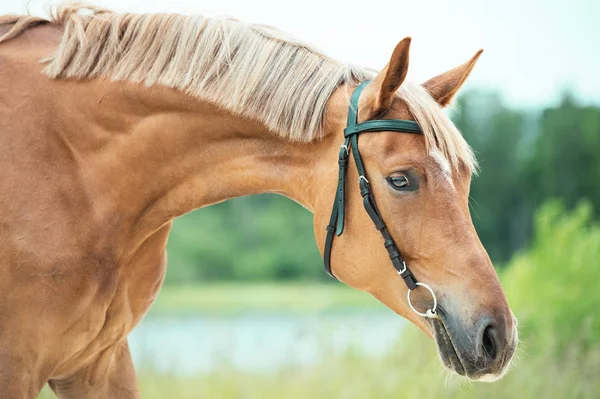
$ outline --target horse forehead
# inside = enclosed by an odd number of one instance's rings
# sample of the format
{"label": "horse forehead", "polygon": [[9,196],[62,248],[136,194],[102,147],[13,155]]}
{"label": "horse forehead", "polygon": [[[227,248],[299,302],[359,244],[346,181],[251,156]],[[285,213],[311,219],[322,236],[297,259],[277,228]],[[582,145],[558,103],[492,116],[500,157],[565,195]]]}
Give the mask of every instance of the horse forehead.
{"label": "horse forehead", "polygon": [[452,168],[449,161],[443,154],[440,150],[434,148],[429,150],[429,156],[433,161],[433,163],[440,173],[444,181],[453,189],[455,189],[454,184],[452,173]]}
{"label": "horse forehead", "polygon": [[426,145],[424,137],[420,134],[404,133],[399,132],[383,131],[384,132],[371,133],[365,134],[364,142],[369,146],[373,146],[373,151],[377,156],[387,160],[391,159],[394,160],[400,157],[412,159],[422,163],[427,156]]}
{"label": "horse forehead", "polygon": [[456,191],[452,165],[444,154],[437,148],[427,148],[423,135],[393,132],[381,132],[377,134],[371,133],[365,147],[372,147],[371,153],[387,162],[397,162],[401,160],[412,162],[411,161],[423,166],[431,176],[439,176],[442,184],[453,191]]}

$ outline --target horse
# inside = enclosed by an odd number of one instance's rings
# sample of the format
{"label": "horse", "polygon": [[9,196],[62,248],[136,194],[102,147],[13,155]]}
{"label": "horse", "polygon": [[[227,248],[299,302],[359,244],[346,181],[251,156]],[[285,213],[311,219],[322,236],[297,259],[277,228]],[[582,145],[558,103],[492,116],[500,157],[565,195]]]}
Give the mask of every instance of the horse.
{"label": "horse", "polygon": [[[64,5],[53,8],[48,18],[21,15],[0,17],[0,293],[0,388],[3,398],[34,398],[47,382],[58,398],[139,398],[127,337],[148,311],[163,283],[167,264],[165,248],[173,219],[190,211],[236,197],[261,193],[278,193],[298,202],[313,213],[315,240],[324,256],[332,202],[342,201],[333,211],[346,222],[330,244],[328,270],[345,285],[369,293],[435,340],[443,366],[471,380],[493,381],[508,370],[517,345],[516,321],[491,261],[474,228],[469,211],[469,184],[478,167],[472,150],[444,112],[475,65],[481,50],[465,63],[419,84],[406,81],[411,38],[401,39],[381,72],[341,63],[269,26],[247,24],[234,19],[184,15],[118,13],[92,6]],[[345,146],[344,129],[373,121],[378,129]],[[339,154],[347,151],[360,151],[361,165],[341,165]],[[385,129],[400,120],[418,127],[419,135]],[[380,223],[364,210],[362,194],[375,200]],[[360,84],[362,92],[348,111],[351,97]],[[348,126],[349,112],[356,119]]]}

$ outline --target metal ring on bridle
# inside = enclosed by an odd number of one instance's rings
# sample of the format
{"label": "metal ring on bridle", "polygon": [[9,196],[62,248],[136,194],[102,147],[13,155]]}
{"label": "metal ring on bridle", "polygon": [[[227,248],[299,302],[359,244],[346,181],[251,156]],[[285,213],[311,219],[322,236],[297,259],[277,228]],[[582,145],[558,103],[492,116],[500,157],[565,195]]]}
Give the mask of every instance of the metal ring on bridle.
{"label": "metal ring on bridle", "polygon": [[433,306],[424,313],[418,311],[413,305],[411,301],[411,294],[412,290],[409,290],[407,295],[408,299],[408,303],[412,311],[418,315],[422,317],[433,318],[439,318],[436,312],[437,306],[437,299],[435,294],[433,290],[426,284],[418,281],[415,285],[423,287],[428,290],[431,295],[433,299]]}
{"label": "metal ring on bridle", "polygon": [[348,146],[347,146],[344,144],[343,144],[339,147],[342,148],[345,150],[347,156],[349,156],[349,151]]}
{"label": "metal ring on bridle", "polygon": [[358,177],[359,183],[361,179],[365,181],[365,183],[369,184],[369,182],[367,178],[363,175],[362,175]]}

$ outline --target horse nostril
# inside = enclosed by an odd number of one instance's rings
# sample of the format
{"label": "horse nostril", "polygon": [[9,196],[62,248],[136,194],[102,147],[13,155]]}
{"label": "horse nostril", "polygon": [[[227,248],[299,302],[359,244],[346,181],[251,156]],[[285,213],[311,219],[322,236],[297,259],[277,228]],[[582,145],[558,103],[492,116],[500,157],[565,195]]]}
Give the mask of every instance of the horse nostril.
{"label": "horse nostril", "polygon": [[490,360],[494,360],[497,356],[497,352],[496,335],[494,327],[489,325],[483,330],[482,342],[482,346],[484,351],[490,359]]}

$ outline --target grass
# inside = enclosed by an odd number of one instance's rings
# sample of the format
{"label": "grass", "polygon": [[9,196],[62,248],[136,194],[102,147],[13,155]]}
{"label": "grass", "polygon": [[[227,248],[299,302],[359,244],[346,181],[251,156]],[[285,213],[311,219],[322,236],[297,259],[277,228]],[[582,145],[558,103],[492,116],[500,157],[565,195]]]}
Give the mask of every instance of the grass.
{"label": "grass", "polygon": [[328,284],[302,283],[286,283],[272,282],[268,283],[243,284],[237,283],[224,283],[204,285],[174,286],[164,286],[150,312],[150,316],[169,315],[179,315],[205,313],[227,314],[252,311],[312,313],[333,310],[353,309],[378,310],[385,309],[379,302],[368,294],[351,289],[339,283]]}
{"label": "grass", "polygon": [[465,383],[455,378],[449,377],[442,370],[436,355],[434,345],[419,332],[414,331],[409,334],[411,345],[396,349],[383,359],[374,359],[349,353],[341,357],[333,358],[313,369],[290,369],[267,375],[236,372],[232,370],[217,372],[209,375],[185,378],[177,378],[166,376],[141,375],[140,382],[143,398],[151,399],[166,398],[213,398],[226,399],[249,398],[274,399],[336,398],[353,399],[506,399],[510,398],[527,399],[598,399],[600,391],[600,380],[597,375],[600,364],[600,350],[584,353],[575,351],[560,361],[549,354],[528,355],[523,351],[515,369],[500,381],[492,384],[480,383]]}
{"label": "grass", "polygon": [[[600,368],[600,350],[581,352],[574,347],[572,351],[559,359],[549,353],[530,353],[526,350],[520,350],[520,358],[511,372],[500,381],[492,384],[482,383],[466,383],[454,377],[448,377],[441,367],[432,342],[416,329],[411,329],[406,337],[410,345],[399,346],[382,359],[371,358],[349,352],[342,356],[332,357],[313,368],[288,368],[272,374],[248,373],[223,369],[210,374],[187,377],[179,377],[141,372],[139,376],[141,395],[143,399],[162,399],[166,398],[189,399],[203,398],[230,399],[252,398],[271,399],[341,398],[346,399],[576,399],[597,399],[600,395],[600,380],[597,373]],[[47,391],[40,399],[54,398]]]}

